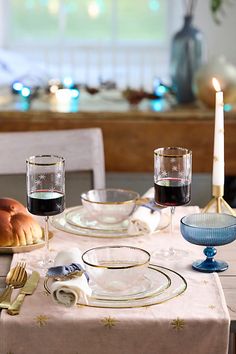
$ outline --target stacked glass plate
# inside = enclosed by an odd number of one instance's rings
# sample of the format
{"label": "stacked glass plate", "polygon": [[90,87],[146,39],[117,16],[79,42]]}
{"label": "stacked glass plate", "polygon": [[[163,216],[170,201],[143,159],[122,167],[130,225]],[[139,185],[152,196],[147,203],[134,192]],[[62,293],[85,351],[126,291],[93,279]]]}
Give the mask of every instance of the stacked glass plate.
{"label": "stacked glass plate", "polygon": [[[64,213],[57,215],[51,218],[52,225],[56,228],[66,232],[72,233],[77,235],[94,237],[103,238],[115,238],[130,237],[140,235],[140,234],[135,235],[135,234],[130,235],[127,230],[128,226],[128,219],[118,224],[102,224],[97,221],[88,215],[87,211],[81,206],[77,206],[72,208],[67,209]],[[164,220],[159,226],[159,230],[158,228],[157,231],[164,228],[168,224],[169,220]],[[163,217],[166,217],[163,213]]]}
{"label": "stacked glass plate", "polygon": [[[113,308],[129,308],[150,306],[162,303],[174,298],[183,293],[187,288],[187,282],[180,274],[170,269],[158,265],[150,264],[147,272],[141,281],[133,287],[121,292],[110,292],[102,289],[96,284],[91,282],[90,286],[92,289],[92,293],[91,297],[87,297],[86,301],[81,297],[79,300],[78,304],[92,307]],[[46,277],[44,285],[47,292],[50,293],[51,284],[52,280],[47,278]]]}

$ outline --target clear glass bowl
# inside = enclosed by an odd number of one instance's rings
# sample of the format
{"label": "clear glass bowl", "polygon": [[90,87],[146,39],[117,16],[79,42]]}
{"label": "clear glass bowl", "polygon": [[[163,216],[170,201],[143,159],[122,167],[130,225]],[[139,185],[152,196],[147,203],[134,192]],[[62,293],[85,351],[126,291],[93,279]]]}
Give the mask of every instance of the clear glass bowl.
{"label": "clear glass bowl", "polygon": [[227,244],[233,242],[236,238],[236,217],[228,214],[212,213],[203,213],[201,214],[191,214],[186,216],[181,219],[180,225],[180,229],[183,236],[187,241],[193,244],[205,246],[204,253],[207,258],[204,260],[199,260],[193,263],[192,266],[195,270],[198,270],[204,272],[211,272],[215,271],[218,272],[226,270],[228,268],[228,264],[223,261],[213,259],[217,252],[215,246],[219,246]]}
{"label": "clear glass bowl", "polygon": [[136,201],[140,197],[138,193],[134,191],[119,189],[95,189],[87,191],[81,194],[81,198],[82,204],[87,211],[89,215],[99,222],[103,224],[116,224],[120,223],[126,219],[134,212],[136,205]]}
{"label": "clear glass bowl", "polygon": [[90,249],[83,253],[82,258],[90,278],[93,281],[103,289],[110,292],[116,292],[123,291],[130,288],[140,281],[145,274],[148,268],[150,260],[150,254],[145,250],[140,248],[129,246],[104,246]]}

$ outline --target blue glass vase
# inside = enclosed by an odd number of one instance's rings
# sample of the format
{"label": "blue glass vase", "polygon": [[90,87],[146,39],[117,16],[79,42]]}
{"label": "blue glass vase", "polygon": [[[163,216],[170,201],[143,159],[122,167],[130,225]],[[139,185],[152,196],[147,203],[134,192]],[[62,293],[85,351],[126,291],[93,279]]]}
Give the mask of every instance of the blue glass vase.
{"label": "blue glass vase", "polygon": [[193,88],[193,84],[194,76],[200,67],[203,61],[203,37],[201,32],[192,25],[192,16],[185,16],[184,20],[184,24],[181,30],[174,35],[171,46],[171,76],[173,89],[175,92],[177,101],[180,103],[189,103],[195,101],[195,96]]}

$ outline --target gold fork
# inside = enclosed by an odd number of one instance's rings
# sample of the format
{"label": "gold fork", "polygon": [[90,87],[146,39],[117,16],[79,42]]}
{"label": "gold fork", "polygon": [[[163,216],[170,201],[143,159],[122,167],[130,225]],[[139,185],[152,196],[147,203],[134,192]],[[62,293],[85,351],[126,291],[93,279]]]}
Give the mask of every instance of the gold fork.
{"label": "gold fork", "polygon": [[5,283],[6,281],[7,286],[4,290],[0,295],[0,302],[6,297],[10,289],[10,286],[11,282],[15,277],[18,271],[18,269],[20,265],[20,263],[18,262],[15,267],[10,269],[6,277]]}
{"label": "gold fork", "polygon": [[27,274],[25,269],[26,265],[25,262],[20,262],[18,263],[17,263],[16,267],[11,269],[7,275],[6,279],[6,283],[8,286],[4,293],[2,295],[0,299],[0,308],[7,308],[10,306],[11,296],[13,289],[22,287],[25,283],[27,279]]}

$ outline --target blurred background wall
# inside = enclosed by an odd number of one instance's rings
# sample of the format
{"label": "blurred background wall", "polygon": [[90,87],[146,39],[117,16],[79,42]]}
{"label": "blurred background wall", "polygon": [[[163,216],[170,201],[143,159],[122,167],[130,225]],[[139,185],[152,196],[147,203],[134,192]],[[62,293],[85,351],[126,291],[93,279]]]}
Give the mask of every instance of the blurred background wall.
{"label": "blurred background wall", "polygon": [[[185,10],[185,1],[179,0],[144,0],[140,1],[106,0],[0,0],[0,87],[9,87],[15,79],[24,76],[31,82],[47,83],[48,79],[69,76],[78,82],[93,86],[99,85],[101,81],[114,80],[120,89],[128,86],[138,88],[143,87],[152,91],[154,77],[170,84],[170,46],[173,35],[182,27]],[[223,55],[229,61],[236,65],[236,51],[234,43],[234,37],[236,33],[236,4],[234,0],[224,2],[223,11],[218,14],[219,25],[213,19],[209,0],[198,0],[194,17],[194,25],[201,30],[204,36],[206,61]],[[153,184],[153,175],[146,173],[135,174],[131,172],[122,174],[110,172],[107,175],[107,185],[113,187],[132,188],[142,193]],[[209,199],[211,192],[211,175],[207,174],[194,175],[192,204],[204,205]],[[73,184],[69,189],[68,205],[76,205],[80,192],[88,188],[86,178],[82,179],[80,185],[76,185],[76,178],[72,176],[71,180]],[[96,21],[100,21],[101,33],[91,29]],[[17,178],[19,185],[18,190],[24,190],[24,179]],[[0,192],[10,196],[11,189],[5,188]],[[79,6],[84,6],[84,17],[78,12]],[[119,3],[121,15],[120,19],[116,16]],[[106,11],[110,11],[110,19],[106,21]],[[8,177],[0,184],[7,185]],[[17,198],[24,199],[24,191]],[[83,25],[88,21],[87,28]],[[47,9],[51,10],[45,15]],[[119,25],[122,31],[118,30]]]}

